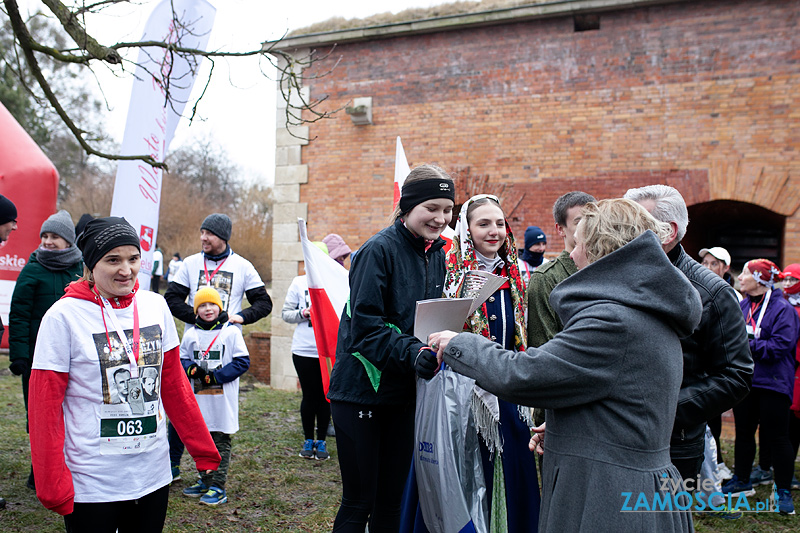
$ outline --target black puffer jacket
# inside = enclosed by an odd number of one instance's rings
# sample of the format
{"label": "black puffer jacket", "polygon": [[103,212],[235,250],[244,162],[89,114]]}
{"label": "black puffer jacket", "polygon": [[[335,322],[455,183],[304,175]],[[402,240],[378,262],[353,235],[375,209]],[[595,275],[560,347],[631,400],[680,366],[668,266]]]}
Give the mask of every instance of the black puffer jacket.
{"label": "black puffer jacket", "polygon": [[703,311],[700,325],[690,336],[681,340],[684,361],[683,376],[671,442],[671,456],[677,459],[690,459],[702,456],[704,449],[704,429],[707,421],[738,404],[749,393],[753,372],[753,362],[749,347],[744,320],[732,287],[721,278],[695,261],[679,245],[668,254],[674,265],[682,271],[699,293],[703,304]]}
{"label": "black puffer jacket", "polygon": [[424,239],[413,236],[399,220],[368,240],[357,253],[350,271],[350,298],[341,317],[337,346],[336,362],[333,368],[328,396],[329,400],[375,405],[413,405],[415,400],[414,361],[423,343],[413,336],[415,307],[418,300],[442,297],[445,266],[444,239],[438,238],[426,252]]}

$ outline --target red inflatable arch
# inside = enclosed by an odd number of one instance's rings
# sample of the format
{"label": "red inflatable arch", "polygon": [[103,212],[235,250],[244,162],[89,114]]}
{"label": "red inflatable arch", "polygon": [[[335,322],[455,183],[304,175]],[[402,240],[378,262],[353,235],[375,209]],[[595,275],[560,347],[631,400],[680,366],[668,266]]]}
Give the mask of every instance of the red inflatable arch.
{"label": "red inflatable arch", "polygon": [[[30,255],[38,246],[40,242],[39,230],[47,217],[56,211],[59,177],[55,167],[38,146],[4,106],[0,103],[0,193],[15,203],[18,213],[18,229],[12,233],[8,241],[0,244],[0,315],[7,328],[10,302],[16,280],[22,268],[27,262]],[[7,331],[2,340],[2,348],[8,348]]]}

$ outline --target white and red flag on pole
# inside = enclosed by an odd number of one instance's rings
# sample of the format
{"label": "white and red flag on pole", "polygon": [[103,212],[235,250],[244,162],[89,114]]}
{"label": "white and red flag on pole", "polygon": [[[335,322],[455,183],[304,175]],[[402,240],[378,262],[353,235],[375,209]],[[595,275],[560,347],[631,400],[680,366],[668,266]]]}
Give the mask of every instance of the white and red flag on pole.
{"label": "white and red flag on pole", "polygon": [[349,275],[346,269],[309,241],[304,220],[298,219],[299,231],[303,252],[311,305],[311,319],[317,347],[322,376],[324,394],[327,398],[330,381],[330,375],[334,364],[340,318],[349,296]]}
{"label": "white and red flag on pole", "polygon": [[[397,205],[401,195],[401,190],[406,178],[410,172],[410,168],[406,158],[400,137],[398,136],[396,142],[396,153],[394,179],[393,207],[394,209]],[[446,226],[441,235],[446,242],[444,249],[446,253],[452,245],[453,240],[455,236],[455,232],[450,226]]]}

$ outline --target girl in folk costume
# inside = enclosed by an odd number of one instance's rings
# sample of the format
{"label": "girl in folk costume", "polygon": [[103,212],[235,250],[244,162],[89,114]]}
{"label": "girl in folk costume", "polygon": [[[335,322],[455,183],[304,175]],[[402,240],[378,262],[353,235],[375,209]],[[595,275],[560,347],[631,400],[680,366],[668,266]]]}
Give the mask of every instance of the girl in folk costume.
{"label": "girl in folk costume", "polygon": [[[509,279],[491,297],[468,318],[463,329],[494,340],[506,350],[525,350],[525,311],[524,285],[519,272],[515,242],[497,197],[490,195],[476,195],[462,206],[456,228],[456,238],[447,256],[447,272],[444,291],[447,297],[461,296],[466,272],[474,270],[486,271]],[[533,423],[530,417],[530,410],[499,399],[476,385],[473,398],[473,408],[482,439],[481,448],[487,492],[491,505],[491,531],[536,531],[539,511],[539,496],[535,456],[529,449],[526,441]]]}
{"label": "girl in folk costume", "polygon": [[[83,253],[85,267],[82,279],[67,286],[66,294],[49,309],[41,323],[32,366],[29,409],[31,448],[37,493],[44,506],[65,516],[66,531],[125,532],[161,532],[165,520],[171,477],[166,432],[166,415],[172,420],[200,470],[209,472],[217,469],[220,459],[179,361],[179,340],[172,317],[163,297],[147,290],[140,293],[137,278],[140,265],[139,235],[123,218],[110,217],[89,222],[76,243]],[[150,386],[149,380],[157,375],[161,386]]]}

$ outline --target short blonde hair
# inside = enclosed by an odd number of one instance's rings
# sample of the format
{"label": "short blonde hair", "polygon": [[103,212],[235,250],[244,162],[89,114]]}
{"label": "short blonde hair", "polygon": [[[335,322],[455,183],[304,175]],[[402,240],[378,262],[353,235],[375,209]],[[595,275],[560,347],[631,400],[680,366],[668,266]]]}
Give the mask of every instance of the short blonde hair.
{"label": "short blonde hair", "polygon": [[668,240],[672,232],[670,224],[656,220],[648,211],[639,204],[633,201],[619,198],[603,200],[586,204],[582,211],[582,219],[577,230],[581,233],[588,262],[592,263],[624,246],[649,229],[654,232],[662,244]]}

